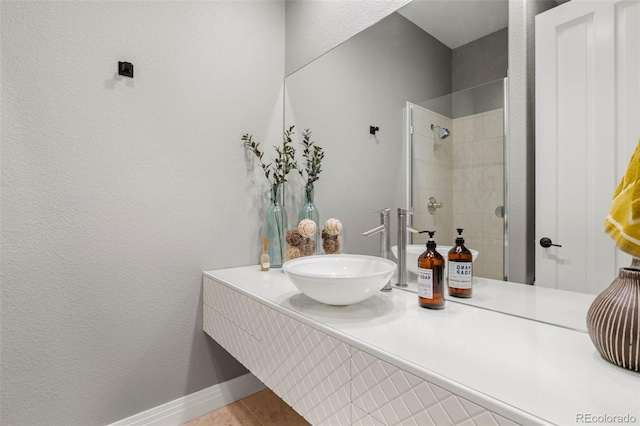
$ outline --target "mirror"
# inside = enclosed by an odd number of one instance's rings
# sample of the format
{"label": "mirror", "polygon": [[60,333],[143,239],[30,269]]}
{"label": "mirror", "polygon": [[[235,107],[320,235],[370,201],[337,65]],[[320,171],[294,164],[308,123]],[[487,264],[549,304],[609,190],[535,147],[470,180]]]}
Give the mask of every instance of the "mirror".
{"label": "mirror", "polygon": [[[466,245],[480,252],[474,272],[477,277],[503,279],[504,251],[503,153],[506,118],[505,83],[508,50],[507,29],[503,26],[491,27],[496,16],[503,16],[502,25],[507,23],[507,1],[483,2],[414,1],[288,76],[285,81],[285,124],[312,130],[315,141],[325,149],[326,157],[322,175],[316,186],[315,203],[320,212],[320,223],[331,217],[340,218],[347,229],[345,252],[380,255],[378,237],[363,237],[362,233],[379,225],[379,216],[374,212],[391,207],[391,245],[396,241],[396,207],[412,207],[414,211],[413,226],[419,229],[437,229],[436,240],[440,246],[453,245],[455,227],[465,228]],[[589,303],[591,295],[577,295],[565,298],[558,308],[562,315],[552,315],[554,310],[530,312],[514,311],[514,298],[528,297],[519,285],[513,288],[519,295],[500,290],[501,297],[461,299],[455,301],[583,331],[584,317],[578,308],[567,314],[567,305]],[[488,33],[464,38],[461,45],[445,45],[446,35],[434,26],[438,39],[419,26],[421,16],[429,17],[460,34],[460,28],[468,26],[460,7],[481,5],[481,10],[469,9],[479,23],[486,14]],[[429,200],[433,195],[436,206],[433,214],[429,210]],[[425,238],[419,235],[413,242],[424,243]],[[442,129],[451,133],[444,139]]]}
{"label": "mirror", "polygon": [[[286,81],[285,124],[312,130],[315,141],[325,149],[326,156],[322,174],[315,188],[315,203],[322,218],[338,217],[348,228],[346,251],[355,253],[380,254],[377,237],[363,237],[361,233],[378,225],[377,211],[390,206],[394,217],[397,206],[413,208],[413,227],[436,231],[436,240],[443,245],[453,245],[456,227],[464,228],[467,245],[481,252],[475,275],[503,279],[504,221],[494,213],[502,208],[503,80],[507,70],[507,0],[493,1],[413,1],[287,77]],[[451,137],[440,139],[431,129],[431,123],[451,130]],[[433,196],[442,207],[428,212],[428,199]],[[406,120],[415,120],[413,129],[423,133],[408,135],[411,124]],[[392,218],[392,246],[396,238],[395,217]],[[417,245],[427,240],[421,236],[414,239]],[[380,129],[372,134],[369,127]]]}

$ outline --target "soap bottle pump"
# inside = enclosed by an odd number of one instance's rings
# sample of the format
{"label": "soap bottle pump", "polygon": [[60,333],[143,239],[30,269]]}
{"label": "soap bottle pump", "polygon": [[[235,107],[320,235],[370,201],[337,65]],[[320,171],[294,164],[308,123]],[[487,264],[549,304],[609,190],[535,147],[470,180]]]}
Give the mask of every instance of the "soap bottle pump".
{"label": "soap bottle pump", "polygon": [[458,236],[455,241],[455,245],[448,253],[448,294],[455,297],[468,298],[472,297],[473,268],[472,253],[464,245],[464,239],[462,235],[463,228],[457,228]]}
{"label": "soap bottle pump", "polygon": [[444,291],[444,279],[443,275],[444,269],[444,258],[436,251],[436,243],[433,238],[435,231],[426,231],[430,235],[426,245],[426,251],[419,256],[418,261],[418,289],[419,303],[421,307],[432,309],[443,309],[445,304]]}

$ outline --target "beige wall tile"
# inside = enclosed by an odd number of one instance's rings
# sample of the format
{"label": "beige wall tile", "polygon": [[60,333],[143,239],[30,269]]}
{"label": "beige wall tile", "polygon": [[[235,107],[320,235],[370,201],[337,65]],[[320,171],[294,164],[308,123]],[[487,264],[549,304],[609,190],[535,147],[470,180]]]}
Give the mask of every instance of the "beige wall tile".
{"label": "beige wall tile", "polygon": [[466,213],[474,215],[482,215],[483,197],[483,191],[465,191]]}
{"label": "beige wall tile", "polygon": [[494,239],[498,238],[503,235],[503,228],[504,226],[503,219],[499,218],[494,215],[483,215],[483,238],[490,238]]}
{"label": "beige wall tile", "polygon": [[485,262],[483,266],[483,271],[482,273],[484,277],[499,280],[504,280],[504,275],[503,268],[501,263],[497,263]]}
{"label": "beige wall tile", "polygon": [[495,211],[498,206],[504,206],[503,190],[489,190],[487,191],[482,191],[483,195],[483,200],[482,215],[495,215]]}
{"label": "beige wall tile", "polygon": [[[478,246],[482,241],[482,232],[483,228],[482,221],[482,214],[470,214],[466,216],[466,227],[464,231],[465,238],[467,238],[471,241],[475,242],[475,245]],[[479,250],[478,248],[471,246],[477,250]]]}
{"label": "beige wall tile", "polygon": [[484,139],[482,142],[482,147],[481,160],[483,164],[492,163],[504,164],[503,150],[504,142],[502,137],[495,137],[497,138]]}
{"label": "beige wall tile", "polygon": [[465,168],[462,170],[464,182],[464,192],[475,192],[483,190],[483,171],[481,167],[471,167],[469,168]]}
{"label": "beige wall tile", "polygon": [[464,141],[467,142],[471,141],[480,140],[483,138],[483,121],[482,114],[476,114],[464,118]]}
{"label": "beige wall tile", "polygon": [[482,137],[485,139],[490,138],[501,137],[504,133],[503,129],[504,123],[503,116],[503,112],[502,108],[497,110],[490,111],[482,114],[483,126],[483,133]]}
{"label": "beige wall tile", "polygon": [[479,165],[483,164],[484,146],[482,139],[478,139],[469,142],[469,147],[471,158],[470,156],[469,165]]}
{"label": "beige wall tile", "polygon": [[482,187],[483,190],[498,190],[503,188],[504,184],[503,169],[503,165],[490,165],[483,168]]}

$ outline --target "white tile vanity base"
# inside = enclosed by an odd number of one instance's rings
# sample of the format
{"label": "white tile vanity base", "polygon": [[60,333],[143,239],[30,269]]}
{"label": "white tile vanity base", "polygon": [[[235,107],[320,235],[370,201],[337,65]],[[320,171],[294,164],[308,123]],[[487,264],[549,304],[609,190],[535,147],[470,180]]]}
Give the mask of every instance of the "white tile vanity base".
{"label": "white tile vanity base", "polygon": [[204,290],[203,328],[207,333],[288,404],[314,425],[414,425],[419,426],[453,424],[478,425],[510,425],[514,423],[482,407],[422,379],[374,356],[345,343],[245,295],[220,282],[205,276],[203,280]]}
{"label": "white tile vanity base", "polygon": [[[613,365],[600,358],[585,332],[462,304],[448,302],[444,310],[434,311],[419,308],[415,294],[397,290],[387,293],[380,292],[363,302],[343,307],[323,305],[303,296],[279,269],[261,273],[256,265],[205,272],[203,280],[203,329],[267,386],[314,425],[442,425],[583,424],[588,416],[631,415],[640,424],[640,375]],[[559,305],[550,302],[563,295],[548,291],[541,292],[531,288],[533,294],[516,297],[524,310],[546,322],[559,314],[579,318],[586,314],[590,300],[575,300]],[[477,299],[498,297],[479,285]],[[498,303],[514,305],[513,293],[503,290],[510,295]],[[578,320],[572,319],[566,324],[578,324]],[[545,312],[548,307],[559,312]]]}
{"label": "white tile vanity base", "polygon": [[447,425],[451,424],[480,425],[513,425],[516,424],[482,407],[454,394],[363,351],[351,348],[351,389],[352,413],[351,424],[364,426],[373,424],[388,425]]}
{"label": "white tile vanity base", "polygon": [[233,290],[220,283],[204,277],[204,301],[203,320],[204,330],[248,369],[287,403],[314,425],[350,425],[350,373],[350,346],[334,338]]}

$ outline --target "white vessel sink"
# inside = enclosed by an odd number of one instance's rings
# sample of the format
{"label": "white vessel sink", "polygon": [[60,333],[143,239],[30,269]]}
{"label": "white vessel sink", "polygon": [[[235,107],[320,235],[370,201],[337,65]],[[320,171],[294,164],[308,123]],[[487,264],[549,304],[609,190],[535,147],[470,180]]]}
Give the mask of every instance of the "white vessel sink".
{"label": "white vessel sink", "polygon": [[337,254],[339,255],[320,255],[303,257],[287,261],[283,264],[282,269],[296,287],[305,295],[319,302],[331,305],[348,305],[364,301],[378,292],[391,279],[396,267],[395,262],[380,257],[361,255]]}
{"label": "white vessel sink", "polygon": [[[406,264],[407,270],[415,274],[417,274],[418,265],[417,267],[418,258],[426,249],[426,244],[418,244],[414,245],[407,245],[406,258]],[[452,248],[452,246],[444,246],[439,245],[435,248],[443,257],[445,261],[444,269],[445,277],[448,273],[447,257],[448,253]],[[466,247],[472,254],[472,260],[474,263],[479,254],[479,251]],[[397,259],[397,246],[392,246],[392,252]]]}

